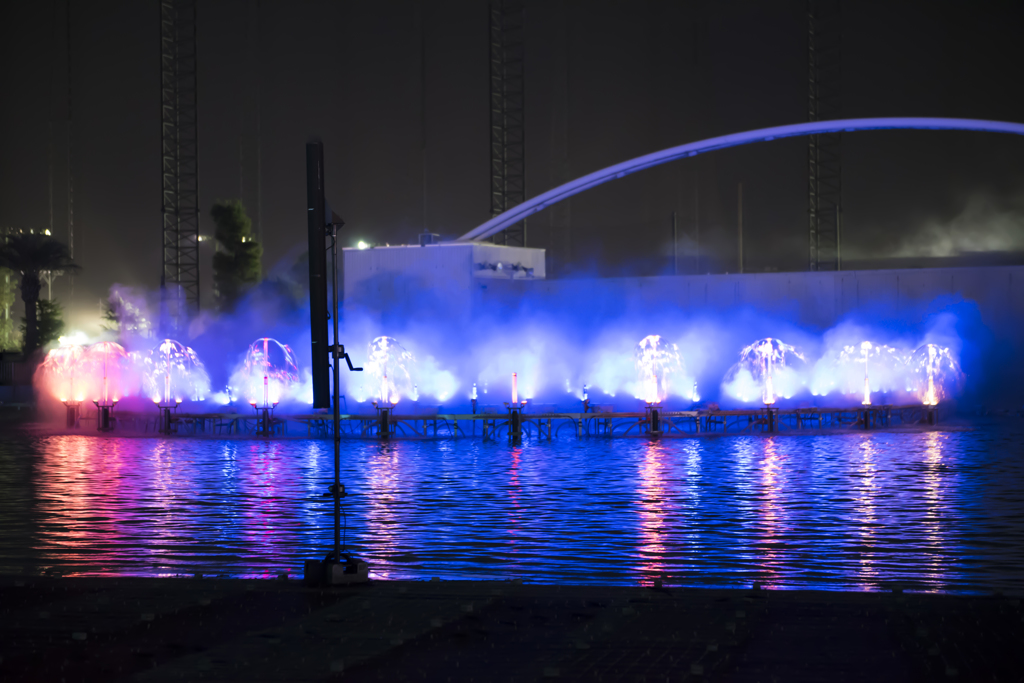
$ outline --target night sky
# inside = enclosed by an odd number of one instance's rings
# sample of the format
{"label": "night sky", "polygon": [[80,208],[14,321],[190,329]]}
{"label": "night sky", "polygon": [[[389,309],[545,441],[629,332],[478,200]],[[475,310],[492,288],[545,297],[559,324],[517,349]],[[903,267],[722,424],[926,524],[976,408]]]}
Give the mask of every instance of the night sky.
{"label": "night sky", "polygon": [[[329,202],[348,221],[346,242],[411,243],[423,228],[454,238],[489,218],[488,21],[486,2],[305,2],[220,0],[199,3],[199,124],[202,233],[212,233],[209,206],[217,199],[242,197],[259,228],[266,248],[264,269],[287,268],[303,255],[306,236],[304,144],[312,134],[324,140]],[[808,120],[805,2],[618,2],[533,0],[526,9],[526,143],[528,195],[636,155],[711,136]],[[161,269],[159,11],[156,0],[71,1],[71,68],[75,257],[84,270],[75,280],[73,323],[94,316],[111,283],[157,288]],[[550,267],[559,274],[643,275],[668,272],[671,212],[679,211],[681,233],[691,234],[698,195],[703,272],[736,271],[736,184],[743,182],[746,271],[799,270],[807,268],[807,139],[797,138],[708,154],[636,174],[575,197],[558,218],[546,211],[529,220],[529,245],[548,249]],[[1024,251],[1024,139],[994,134],[890,131],[847,134],[844,139],[844,259],[881,268],[898,257],[948,257],[966,251]],[[940,116],[1024,121],[1019,75],[1024,71],[1024,4],[1005,2],[899,4],[861,1],[843,6],[843,116]],[[54,232],[67,236],[64,165],[68,83],[64,2],[4,2],[0,15],[0,226],[43,229],[50,226],[49,157],[54,154]],[[205,243],[202,306],[209,307],[211,245]],[[70,295],[65,277],[53,290],[67,305]],[[552,229],[552,220],[567,220],[571,229]]]}

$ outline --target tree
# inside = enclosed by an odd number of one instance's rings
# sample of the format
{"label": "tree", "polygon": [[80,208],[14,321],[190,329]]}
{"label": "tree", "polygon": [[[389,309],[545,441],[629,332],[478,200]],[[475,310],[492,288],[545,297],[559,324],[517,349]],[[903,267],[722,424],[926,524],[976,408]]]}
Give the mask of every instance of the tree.
{"label": "tree", "polygon": [[12,308],[16,298],[14,281],[15,275],[12,271],[6,268],[0,268],[0,351],[9,350],[14,350],[17,346],[14,333],[14,320],[12,314]]}
{"label": "tree", "polygon": [[121,324],[120,317],[113,303],[109,299],[102,302],[102,315],[103,321],[101,325],[102,330],[113,332],[120,336]]}
{"label": "tree", "polygon": [[147,309],[145,295],[129,287],[116,284],[111,287],[109,298],[102,303],[101,311],[103,320],[100,328],[116,333],[119,342],[123,344],[132,343],[135,338],[149,338],[153,336],[152,324],[147,317]]}
{"label": "tree", "polygon": [[217,250],[213,258],[214,280],[214,292],[218,308],[222,312],[231,311],[245,292],[260,281],[262,246],[253,239],[250,220],[240,199],[215,202],[210,212],[216,226],[214,236],[217,243]]}
{"label": "tree", "polygon": [[41,273],[49,271],[67,271],[80,269],[72,262],[67,246],[52,237],[41,234],[29,233],[21,233],[7,237],[6,243],[0,245],[0,267],[4,267],[21,274],[20,290],[22,299],[25,305],[25,330],[23,350],[27,356],[40,347],[37,304],[41,288]]}
{"label": "tree", "polygon": [[[40,347],[44,347],[51,342],[58,340],[65,328],[62,306],[55,300],[40,300],[36,302],[37,316],[37,332]],[[23,337],[27,336],[27,319],[23,316],[20,327]]]}

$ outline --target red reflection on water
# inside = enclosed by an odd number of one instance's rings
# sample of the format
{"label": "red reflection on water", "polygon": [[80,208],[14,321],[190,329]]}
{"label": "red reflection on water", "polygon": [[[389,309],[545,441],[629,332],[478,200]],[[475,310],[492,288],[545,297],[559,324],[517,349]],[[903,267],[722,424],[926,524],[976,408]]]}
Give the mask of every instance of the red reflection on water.
{"label": "red reflection on water", "polygon": [[[171,554],[178,522],[174,499],[179,496],[190,497],[191,485],[186,469],[168,457],[162,443],[142,442],[153,449],[139,448],[139,442],[132,440],[67,436],[53,438],[39,456],[37,484],[42,515],[47,520],[40,530],[42,561],[63,566],[68,574],[104,574],[107,565],[121,567],[128,565],[151,570]],[[87,566],[87,570],[76,569],[77,565]]]}
{"label": "red reflection on water", "polygon": [[[211,477],[201,458],[178,442],[163,440],[59,436],[48,439],[48,447],[40,450],[36,482],[39,504],[41,561],[68,574],[104,574],[112,567],[122,574],[172,575],[207,570],[217,556],[236,555],[238,547],[258,548],[261,556],[287,557],[300,543],[295,501],[278,491],[282,476],[287,476],[282,443],[253,442],[242,445],[232,454],[236,467],[218,471],[223,478]],[[263,570],[259,575],[276,575],[276,570]],[[199,529],[216,529],[212,536]]]}
{"label": "red reflection on water", "polygon": [[89,440],[81,437],[55,437],[51,448],[45,450],[38,465],[37,492],[40,516],[46,519],[39,532],[42,564],[95,563],[94,547],[97,541],[115,539],[118,533],[115,520],[103,514],[102,507],[96,505],[96,497],[117,499],[122,496],[120,471],[122,467],[120,454],[109,455],[105,450],[99,452],[89,447]]}
{"label": "red reflection on water", "polygon": [[666,483],[666,450],[660,443],[652,442],[645,447],[641,468],[637,493],[639,497],[639,568],[642,573],[642,583],[650,583],[655,578],[663,575],[667,566],[665,557],[666,551],[664,536],[667,532],[665,528],[665,517],[672,510]]}

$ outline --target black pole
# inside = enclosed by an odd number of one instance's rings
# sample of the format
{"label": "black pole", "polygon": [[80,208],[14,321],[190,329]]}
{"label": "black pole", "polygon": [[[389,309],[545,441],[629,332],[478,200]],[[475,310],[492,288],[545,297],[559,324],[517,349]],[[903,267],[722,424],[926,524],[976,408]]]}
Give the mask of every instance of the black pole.
{"label": "black pole", "polygon": [[678,275],[678,228],[677,211],[672,211],[672,245],[673,267],[673,275]]}
{"label": "black pole", "polygon": [[[310,277],[310,305],[314,407],[321,409],[333,406],[334,456],[334,482],[325,496],[334,496],[334,536],[333,551],[322,561],[306,561],[306,582],[310,585],[345,583],[368,580],[367,564],[346,557],[343,577],[334,570],[342,564],[341,529],[341,498],[345,496],[345,490],[340,480],[340,361],[345,360],[350,371],[362,371],[361,367],[353,367],[351,360],[340,343],[339,314],[339,253],[338,232],[345,222],[328,207],[324,197],[323,145],[318,139],[307,143],[307,206]],[[328,311],[327,288],[327,240],[330,236],[332,300]],[[334,344],[328,345],[328,317],[333,317]],[[324,364],[324,354],[329,354],[333,362]],[[333,369],[333,402],[331,386],[331,369]]]}
{"label": "black pole", "polygon": [[341,516],[340,503],[341,497],[340,468],[340,354],[338,284],[338,243],[337,238],[338,224],[332,220],[331,225],[332,247],[332,311],[334,344],[332,349],[333,365],[333,422],[334,444],[334,554],[335,562],[341,562]]}
{"label": "black pole", "polygon": [[[328,368],[322,363],[328,349],[326,260],[325,245],[325,228],[332,218],[325,215],[323,143],[318,140],[306,144],[307,180],[307,200],[310,300],[312,363],[313,409],[329,408],[330,401]],[[335,323],[337,318],[335,305]],[[336,235],[336,230],[331,233]]]}

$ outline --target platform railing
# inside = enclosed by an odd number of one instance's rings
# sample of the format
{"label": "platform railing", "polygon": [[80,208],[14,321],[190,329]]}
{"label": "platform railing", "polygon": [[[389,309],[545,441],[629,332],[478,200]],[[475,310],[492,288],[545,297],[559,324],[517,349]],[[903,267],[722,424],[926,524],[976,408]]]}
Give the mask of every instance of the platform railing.
{"label": "platform railing", "polygon": [[[937,424],[939,412],[938,406],[906,405],[881,405],[831,408],[810,407],[786,408],[765,407],[730,410],[658,410],[657,430],[653,432],[650,411],[523,412],[518,416],[522,438],[546,440],[561,438],[607,438],[643,436],[690,437],[708,434],[732,435],[840,430],[868,430]],[[173,435],[218,437],[303,436],[301,431],[289,431],[289,425],[305,427],[305,438],[333,438],[333,416],[323,413],[273,415],[265,429],[260,415],[233,413],[194,413],[176,412],[171,415],[169,432]],[[390,415],[388,438],[411,439],[447,439],[476,438],[486,441],[507,438],[512,422],[510,415],[495,413],[439,413],[427,415]],[[114,433],[161,434],[161,413],[116,411],[111,416]],[[347,414],[340,416],[340,430],[342,438],[365,439],[381,438],[379,417],[375,415]],[[95,433],[96,416],[95,412],[81,415],[78,430]]]}

